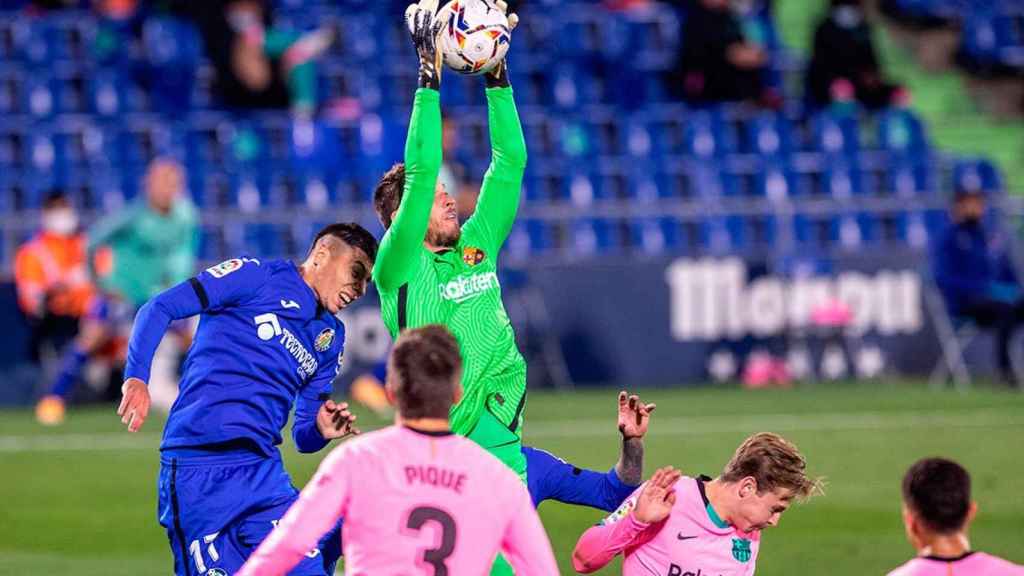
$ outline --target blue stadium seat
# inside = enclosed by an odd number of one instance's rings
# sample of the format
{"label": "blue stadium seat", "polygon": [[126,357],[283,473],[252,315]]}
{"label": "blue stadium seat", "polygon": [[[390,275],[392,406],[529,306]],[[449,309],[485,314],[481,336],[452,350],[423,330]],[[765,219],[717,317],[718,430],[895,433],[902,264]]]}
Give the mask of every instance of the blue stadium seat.
{"label": "blue stadium seat", "polygon": [[618,252],[624,247],[621,235],[621,222],[604,218],[579,218],[572,222],[570,243],[571,251],[577,255],[592,255]]}
{"label": "blue stadium seat", "polygon": [[1004,190],[1001,177],[996,167],[991,162],[981,159],[974,160],[959,160],[954,163],[952,170],[952,186],[954,190],[962,190],[967,189],[980,190],[988,192],[999,192]]}
{"label": "blue stadium seat", "polygon": [[269,258],[284,258],[292,256],[290,231],[288,226],[264,223],[248,223],[243,225],[243,251],[256,257]]}
{"label": "blue stadium seat", "polygon": [[172,113],[187,111],[190,107],[196,68],[202,57],[202,41],[198,31],[190,22],[176,18],[155,16],[147,18],[142,28],[142,46],[149,66],[147,79],[151,89],[154,108],[163,112]]}
{"label": "blue stadium seat", "polygon": [[833,249],[856,250],[878,241],[877,229],[878,223],[874,217],[867,214],[848,212],[835,215],[815,215],[797,214],[794,218],[794,237],[799,248],[820,251],[825,251]]}
{"label": "blue stadium seat", "polygon": [[854,160],[860,148],[856,118],[849,116],[842,116],[825,110],[812,118],[811,123],[813,149],[832,157],[843,157]]}
{"label": "blue stadium seat", "polygon": [[532,219],[520,219],[515,224],[505,245],[508,253],[513,259],[524,260],[534,256],[539,256],[551,254],[555,248],[555,239],[552,225],[544,221]]}
{"label": "blue stadium seat", "polygon": [[789,121],[782,114],[762,113],[748,121],[746,125],[747,151],[769,158],[786,158],[792,150],[792,128]]}
{"label": "blue stadium seat", "polygon": [[58,112],[58,107],[60,103],[60,85],[47,73],[27,75],[22,84],[21,104],[20,109],[37,118],[43,118],[50,117]]}
{"label": "blue stadium seat", "polygon": [[879,116],[877,139],[879,147],[898,157],[902,161],[922,163],[927,161],[929,152],[928,140],[923,126],[919,118],[907,109],[897,109],[889,108]]}
{"label": "blue stadium seat", "polygon": [[102,117],[115,118],[125,113],[139,111],[134,109],[129,105],[133,102],[127,97],[126,81],[117,70],[101,69],[91,73],[87,80],[86,94],[89,112]]}
{"label": "blue stadium seat", "polygon": [[729,215],[724,218],[724,225],[728,235],[729,247],[730,251],[745,252],[761,252],[769,250],[775,244],[778,237],[778,222],[776,217],[769,215],[753,215],[749,216]]}
{"label": "blue stadium seat", "polygon": [[226,252],[223,232],[220,226],[201,226],[199,236],[199,244],[198,257],[201,262],[215,262],[222,261],[230,256]]}
{"label": "blue stadium seat", "polygon": [[848,200],[863,193],[863,189],[860,170],[855,165],[851,165],[845,162],[837,161],[827,165],[823,174],[822,193],[838,200]]}
{"label": "blue stadium seat", "polygon": [[755,176],[756,195],[775,201],[783,200],[800,194],[795,176],[788,166],[773,162],[768,162],[762,166]]}
{"label": "blue stadium seat", "polygon": [[229,175],[229,199],[230,205],[239,209],[244,212],[254,213],[272,205],[270,174],[253,171],[246,171],[241,173],[236,173]]}
{"label": "blue stadium seat", "polygon": [[905,197],[927,196],[936,193],[935,185],[932,181],[930,167],[924,164],[899,163],[886,171],[886,186],[882,193]]}
{"label": "blue stadium seat", "polygon": [[684,139],[684,151],[698,159],[705,160],[721,157],[735,149],[731,137],[725,128],[720,114],[713,110],[693,111],[685,120]]}
{"label": "blue stadium seat", "polygon": [[676,252],[681,249],[681,237],[679,223],[672,217],[659,217],[657,218],[646,218],[634,219],[630,224],[630,243],[636,252],[651,255]]}

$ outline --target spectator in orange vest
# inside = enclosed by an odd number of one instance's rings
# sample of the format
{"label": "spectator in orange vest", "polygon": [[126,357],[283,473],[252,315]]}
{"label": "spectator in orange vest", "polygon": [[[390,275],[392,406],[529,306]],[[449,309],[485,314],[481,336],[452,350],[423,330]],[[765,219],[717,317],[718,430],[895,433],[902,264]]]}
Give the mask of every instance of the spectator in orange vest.
{"label": "spectator in orange vest", "polygon": [[86,269],[85,237],[79,231],[77,214],[65,195],[58,190],[47,195],[42,207],[41,230],[18,249],[15,257],[14,270],[19,304],[33,326],[33,349],[37,356],[45,344],[58,349],[77,333],[79,319],[86,314],[93,299],[94,289]]}

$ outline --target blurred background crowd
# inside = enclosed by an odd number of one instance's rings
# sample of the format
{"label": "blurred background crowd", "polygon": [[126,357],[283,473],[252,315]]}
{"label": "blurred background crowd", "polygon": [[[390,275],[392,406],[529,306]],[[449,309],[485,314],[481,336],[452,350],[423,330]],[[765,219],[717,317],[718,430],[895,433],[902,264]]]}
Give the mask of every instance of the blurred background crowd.
{"label": "blurred background crowd", "polygon": [[[561,318],[562,300],[529,271],[619,262],[629,291],[630,263],[683,259],[738,259],[756,276],[796,279],[841,274],[850,261],[911,270],[920,278],[920,306],[931,330],[926,345],[940,351],[934,375],[970,381],[963,351],[976,334],[994,333],[993,372],[1009,383],[1017,382],[1012,341],[1024,313],[1014,250],[1024,177],[1024,0],[615,0],[580,2],[536,0],[509,3],[522,17],[510,50],[510,69],[530,154],[519,219],[503,256],[506,284],[523,296],[515,320],[532,325],[531,366],[539,366],[547,384],[622,378],[617,373],[590,373],[581,342],[594,340],[597,328]],[[373,183],[401,154],[416,72],[401,18],[407,0],[0,1],[0,268],[4,277],[0,313],[17,335],[0,360],[28,383],[0,399],[19,403],[42,396],[40,416],[57,415],[82,378],[102,381],[123,355],[125,329],[140,303],[205,266],[240,254],[265,258],[302,256],[314,231],[331,221],[350,220],[382,233],[370,205]],[[804,317],[763,333],[700,366],[699,378],[784,382],[810,374],[878,376],[880,349],[849,344],[874,324],[850,299],[833,293],[813,298]],[[490,155],[482,83],[448,73],[442,85],[445,161],[442,178],[468,216]],[[795,334],[810,325],[837,344],[846,370],[805,369],[789,354]],[[176,350],[188,343],[189,326],[182,326],[165,369],[172,399]],[[681,361],[654,354],[645,363]],[[701,355],[721,350],[703,341]]]}

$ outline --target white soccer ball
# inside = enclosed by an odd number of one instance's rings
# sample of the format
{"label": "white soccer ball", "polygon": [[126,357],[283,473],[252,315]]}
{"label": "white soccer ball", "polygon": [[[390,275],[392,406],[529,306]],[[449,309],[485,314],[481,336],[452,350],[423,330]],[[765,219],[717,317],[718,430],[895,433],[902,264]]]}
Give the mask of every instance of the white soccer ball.
{"label": "white soccer ball", "polygon": [[437,16],[444,24],[440,33],[439,44],[445,64],[451,69],[461,74],[476,75],[488,72],[501,62],[508,51],[511,35],[507,16],[497,6],[493,0],[451,0],[438,11]]}

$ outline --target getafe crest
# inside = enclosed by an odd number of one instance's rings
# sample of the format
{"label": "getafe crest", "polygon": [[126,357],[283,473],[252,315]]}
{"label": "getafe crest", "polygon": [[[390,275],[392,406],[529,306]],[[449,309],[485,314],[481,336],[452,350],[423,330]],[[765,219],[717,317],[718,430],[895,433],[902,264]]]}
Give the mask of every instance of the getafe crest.
{"label": "getafe crest", "polygon": [[732,554],[735,559],[740,562],[745,563],[749,561],[752,555],[750,544],[750,540],[744,539],[738,539],[734,538],[732,541],[733,546],[732,549]]}
{"label": "getafe crest", "polygon": [[463,249],[462,260],[468,265],[472,267],[480,264],[485,258],[485,253],[479,248],[467,246]]}
{"label": "getafe crest", "polygon": [[314,344],[315,349],[319,352],[323,352],[329,349],[333,342],[335,334],[334,330],[326,327],[316,338]]}

